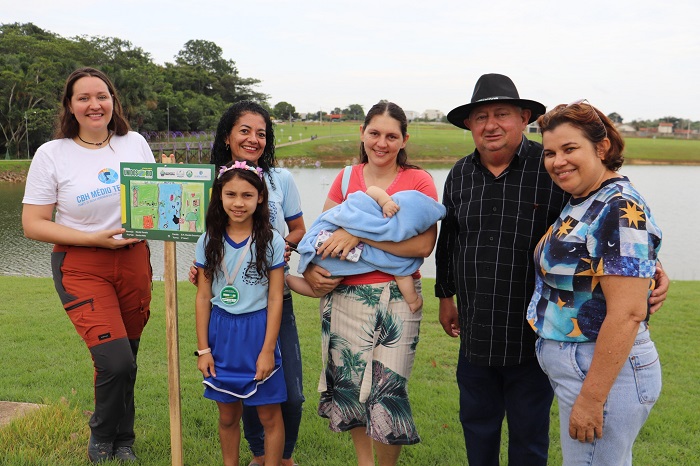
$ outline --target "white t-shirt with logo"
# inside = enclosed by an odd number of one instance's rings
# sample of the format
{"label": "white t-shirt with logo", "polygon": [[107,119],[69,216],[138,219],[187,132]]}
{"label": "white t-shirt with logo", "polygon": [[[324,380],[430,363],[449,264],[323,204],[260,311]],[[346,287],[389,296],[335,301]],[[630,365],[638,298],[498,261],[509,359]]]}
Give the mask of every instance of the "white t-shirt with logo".
{"label": "white t-shirt with logo", "polygon": [[130,132],[124,136],[112,136],[108,144],[98,149],[88,149],[79,145],[69,138],[57,139],[44,144],[38,149],[31,163],[27,178],[23,203],[35,205],[56,205],[55,223],[86,232],[94,232],[121,227],[121,204],[119,174],[120,162],[135,162],[156,163],[153,154],[145,139],[137,132]]}

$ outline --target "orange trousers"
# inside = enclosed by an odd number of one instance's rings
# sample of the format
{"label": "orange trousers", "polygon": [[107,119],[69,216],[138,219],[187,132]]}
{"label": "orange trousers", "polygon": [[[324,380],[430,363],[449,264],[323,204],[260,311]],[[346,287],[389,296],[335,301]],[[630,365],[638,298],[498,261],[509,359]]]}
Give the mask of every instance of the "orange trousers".
{"label": "orange trousers", "polygon": [[151,287],[152,272],[150,264],[150,253],[146,242],[140,242],[124,248],[113,250],[108,249],[58,245],[54,246],[51,260],[54,284],[65,309],[74,326],[89,348],[120,338],[139,339],[150,315]]}
{"label": "orange trousers", "polygon": [[110,442],[114,448],[133,445],[135,439],[134,426],[135,409],[134,400],[134,389],[137,370],[136,359],[141,335],[150,315],[151,286],[152,272],[150,265],[150,253],[145,241],[116,250],[69,246],[55,246],[52,255],[52,268],[55,287],[70,319],[90,350],[94,368],[95,409],[89,423],[91,434],[97,442]]}

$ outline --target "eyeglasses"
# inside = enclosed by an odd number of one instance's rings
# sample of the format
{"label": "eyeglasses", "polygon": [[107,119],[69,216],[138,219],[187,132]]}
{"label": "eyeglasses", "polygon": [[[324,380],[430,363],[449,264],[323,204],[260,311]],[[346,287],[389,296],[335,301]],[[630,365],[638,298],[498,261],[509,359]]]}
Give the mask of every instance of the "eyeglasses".
{"label": "eyeglasses", "polygon": [[603,129],[604,133],[604,138],[607,138],[607,129],[603,121],[596,110],[588,100],[584,98],[585,99],[580,99],[570,103],[562,108],[567,108],[575,105],[580,106],[584,104],[588,105],[591,109],[591,111],[595,114]]}

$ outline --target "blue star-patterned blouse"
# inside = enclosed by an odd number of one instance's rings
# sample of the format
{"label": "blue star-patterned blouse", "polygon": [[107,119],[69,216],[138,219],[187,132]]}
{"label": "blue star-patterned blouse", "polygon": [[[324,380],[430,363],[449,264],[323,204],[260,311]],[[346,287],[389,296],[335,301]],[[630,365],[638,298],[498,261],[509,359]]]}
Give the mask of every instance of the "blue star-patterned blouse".
{"label": "blue star-patterned blouse", "polygon": [[574,342],[595,341],[606,314],[606,302],[599,281],[600,276],[610,275],[649,278],[651,291],[662,234],[653,218],[646,202],[626,177],[609,179],[587,197],[572,199],[537,245],[534,255],[537,268],[535,291],[528,308],[527,319],[540,337],[553,340]]}

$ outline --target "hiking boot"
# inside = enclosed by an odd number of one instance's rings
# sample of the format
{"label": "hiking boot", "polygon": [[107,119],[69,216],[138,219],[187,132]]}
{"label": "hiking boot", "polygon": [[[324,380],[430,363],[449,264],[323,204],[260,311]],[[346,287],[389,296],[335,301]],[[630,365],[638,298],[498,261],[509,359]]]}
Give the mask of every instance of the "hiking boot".
{"label": "hiking boot", "polygon": [[113,455],[113,446],[111,442],[97,442],[91,434],[89,441],[87,449],[87,453],[89,460],[93,463],[98,463],[110,460]]}
{"label": "hiking boot", "polygon": [[121,446],[114,449],[114,458],[124,462],[135,462],[139,460],[134,451],[132,446]]}

